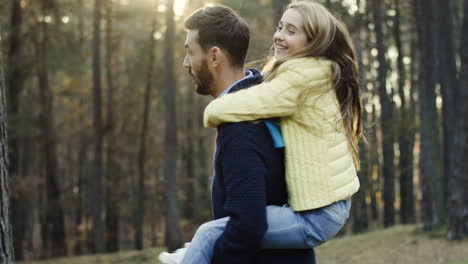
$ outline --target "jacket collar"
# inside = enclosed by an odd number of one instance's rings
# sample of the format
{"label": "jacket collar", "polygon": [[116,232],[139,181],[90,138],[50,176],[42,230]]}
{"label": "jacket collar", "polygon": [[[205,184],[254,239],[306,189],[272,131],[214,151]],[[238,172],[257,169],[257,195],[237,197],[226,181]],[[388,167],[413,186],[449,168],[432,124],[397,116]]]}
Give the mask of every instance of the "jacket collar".
{"label": "jacket collar", "polygon": [[252,75],[239,81],[233,86],[231,88],[229,92],[230,93],[238,91],[242,89],[244,89],[260,83],[262,82],[262,77],[261,73],[256,69],[252,68],[251,69],[247,69],[246,71],[250,71],[252,74]]}

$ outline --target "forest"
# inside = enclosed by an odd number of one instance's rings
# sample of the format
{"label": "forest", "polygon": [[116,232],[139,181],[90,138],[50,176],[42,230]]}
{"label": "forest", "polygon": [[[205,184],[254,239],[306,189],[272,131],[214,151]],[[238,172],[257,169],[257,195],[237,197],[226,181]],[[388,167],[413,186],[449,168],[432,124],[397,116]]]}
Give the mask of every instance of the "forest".
{"label": "forest", "polygon": [[[162,247],[174,250],[190,240],[199,225],[211,219],[211,188],[216,129],[203,128],[203,110],[212,98],[196,94],[190,77],[182,64],[185,56],[185,37],[184,19],[201,6],[222,4],[231,7],[249,23],[252,32],[246,66],[261,69],[272,51],[272,35],[289,0],[3,0],[0,4],[0,241],[0,263],[99,253]],[[322,4],[347,25],[353,39],[358,60],[365,137],[359,144],[361,167],[359,172],[360,190],[353,198],[352,214],[340,237],[405,224],[419,224],[427,231],[443,228],[446,240],[458,240],[468,237],[468,102],[468,17],[468,0],[313,0]]]}

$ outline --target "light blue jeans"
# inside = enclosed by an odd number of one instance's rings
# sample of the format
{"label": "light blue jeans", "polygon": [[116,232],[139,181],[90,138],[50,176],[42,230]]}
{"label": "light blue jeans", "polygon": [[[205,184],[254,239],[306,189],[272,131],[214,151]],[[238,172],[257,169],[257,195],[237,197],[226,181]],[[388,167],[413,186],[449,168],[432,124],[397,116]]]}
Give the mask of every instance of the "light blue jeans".
{"label": "light blue jeans", "polygon": [[[300,249],[313,248],[329,240],[336,235],[343,226],[348,218],[351,204],[351,198],[317,209],[301,212],[294,212],[288,205],[282,206],[266,206],[268,228],[262,241],[262,249],[285,249],[289,248]],[[198,228],[180,264],[210,264],[213,254],[215,243],[222,233],[229,218],[227,217],[205,223]]]}

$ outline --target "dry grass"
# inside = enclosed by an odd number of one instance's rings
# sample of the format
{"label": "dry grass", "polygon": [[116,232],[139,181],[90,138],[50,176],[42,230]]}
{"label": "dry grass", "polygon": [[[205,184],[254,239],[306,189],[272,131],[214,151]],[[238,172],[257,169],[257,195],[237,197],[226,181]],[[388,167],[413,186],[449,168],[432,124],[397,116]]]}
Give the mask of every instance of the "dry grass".
{"label": "dry grass", "polygon": [[390,264],[394,263],[403,264],[468,264],[468,241],[449,241],[445,240],[442,234],[434,234],[422,233],[413,224],[412,226],[399,226],[392,228],[360,235],[350,236],[332,240],[316,249],[317,259],[320,264]]}
{"label": "dry grass", "polygon": [[20,262],[17,264],[112,264],[158,264],[157,256],[161,251],[161,249],[148,249],[141,251],[126,251],[118,253],[112,254],[89,255],[85,256],[74,257],[64,258],[60,258],[42,261]]}
{"label": "dry grass", "polygon": [[[321,264],[389,264],[395,263],[402,264],[468,264],[468,240],[454,242],[445,240],[442,235],[423,233],[419,231],[416,226],[398,226],[393,228],[371,232],[364,234],[335,239],[316,249],[317,255],[317,262]],[[75,257],[36,262],[19,262],[19,264],[135,264],[159,264],[156,257],[161,249],[149,249],[144,251],[131,251],[114,254],[109,254]]]}

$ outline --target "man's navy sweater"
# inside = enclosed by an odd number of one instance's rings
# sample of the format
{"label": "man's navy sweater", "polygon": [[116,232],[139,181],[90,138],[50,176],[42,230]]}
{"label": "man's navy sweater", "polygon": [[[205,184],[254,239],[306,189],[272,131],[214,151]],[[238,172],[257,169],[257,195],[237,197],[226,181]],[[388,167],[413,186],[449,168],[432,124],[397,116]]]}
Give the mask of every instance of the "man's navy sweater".
{"label": "man's navy sweater", "polygon": [[[314,250],[260,250],[261,241],[267,228],[266,215],[266,205],[282,205],[287,203],[287,193],[284,172],[284,157],[283,150],[275,148],[268,130],[263,122],[241,122],[239,123],[227,123],[218,127],[214,168],[215,173],[212,192],[212,201],[214,218],[217,219],[229,216],[230,218],[224,231],[216,243],[214,251],[213,264],[298,264],[310,264],[315,263]],[[255,70],[253,78],[249,78],[237,83],[230,92],[251,86],[261,81],[260,73]]]}

